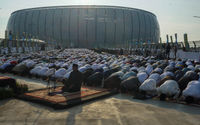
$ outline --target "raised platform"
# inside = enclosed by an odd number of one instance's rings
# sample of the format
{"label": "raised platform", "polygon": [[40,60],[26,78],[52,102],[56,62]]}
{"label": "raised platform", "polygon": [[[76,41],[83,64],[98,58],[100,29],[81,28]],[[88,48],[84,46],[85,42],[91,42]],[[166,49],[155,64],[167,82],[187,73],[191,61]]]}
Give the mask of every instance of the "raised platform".
{"label": "raised platform", "polygon": [[97,88],[84,86],[81,88],[81,92],[67,93],[61,93],[61,88],[63,87],[58,87],[54,90],[53,95],[48,95],[48,91],[49,92],[47,88],[30,91],[19,96],[17,97],[23,100],[34,102],[48,106],[49,106],[55,109],[62,109],[71,107],[76,105],[79,104],[100,98],[111,95],[118,93],[116,92],[118,91],[105,89],[101,88]]}

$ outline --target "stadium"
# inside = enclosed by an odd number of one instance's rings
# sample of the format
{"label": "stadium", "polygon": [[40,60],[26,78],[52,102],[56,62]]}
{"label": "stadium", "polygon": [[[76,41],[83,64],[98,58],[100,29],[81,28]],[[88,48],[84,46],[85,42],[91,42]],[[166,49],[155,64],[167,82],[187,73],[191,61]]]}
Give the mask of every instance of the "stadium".
{"label": "stadium", "polygon": [[54,42],[54,44],[59,45],[63,48],[118,48],[126,46],[133,46],[139,43],[158,43],[160,36],[160,31],[159,24],[156,17],[153,13],[143,10],[133,8],[113,6],[89,5],[75,5],[73,6],[68,6],[46,7],[34,8],[19,10],[12,13],[10,17],[7,25],[7,29],[8,33],[11,32],[15,36],[21,37],[25,34],[32,37],[42,40],[48,43]]}

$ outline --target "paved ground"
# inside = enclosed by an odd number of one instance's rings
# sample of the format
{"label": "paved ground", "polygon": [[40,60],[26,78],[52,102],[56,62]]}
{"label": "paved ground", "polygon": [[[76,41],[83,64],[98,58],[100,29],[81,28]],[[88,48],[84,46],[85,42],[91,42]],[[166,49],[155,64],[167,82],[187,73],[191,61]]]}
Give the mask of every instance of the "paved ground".
{"label": "paved ground", "polygon": [[[200,61],[200,52],[184,52],[184,51],[180,49],[180,50],[177,51],[177,58],[185,59],[189,59],[196,60]],[[173,49],[171,49],[170,58],[174,58],[174,53]]]}
{"label": "paved ground", "polygon": [[[151,100],[147,100],[143,101],[134,99],[130,96],[119,94],[108,98],[87,103],[69,109],[61,110],[54,110],[50,108],[37,104],[15,99],[11,99],[0,101],[0,125],[38,125],[84,125],[119,125],[180,125],[200,125],[199,118],[200,120],[200,108],[171,103]],[[26,82],[32,86],[32,89],[45,86],[36,80],[26,79],[22,79]]]}

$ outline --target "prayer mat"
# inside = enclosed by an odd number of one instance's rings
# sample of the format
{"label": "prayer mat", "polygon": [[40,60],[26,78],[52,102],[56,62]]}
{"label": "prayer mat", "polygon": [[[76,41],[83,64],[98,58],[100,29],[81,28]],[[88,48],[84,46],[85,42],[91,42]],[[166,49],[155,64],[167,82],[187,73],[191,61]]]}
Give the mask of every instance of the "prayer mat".
{"label": "prayer mat", "polygon": [[38,103],[53,107],[55,109],[61,109],[74,106],[74,105],[81,104],[85,102],[86,102],[103,97],[104,97],[115,94],[118,92],[115,90],[110,90],[102,88],[90,87],[86,86],[82,86],[81,91],[79,92],[74,92],[70,93],[66,92],[63,93],[62,91],[62,87],[60,86],[58,87],[57,87],[53,90],[53,88],[51,88],[51,91],[49,95],[49,89],[47,88],[30,91],[19,96],[21,99]]}

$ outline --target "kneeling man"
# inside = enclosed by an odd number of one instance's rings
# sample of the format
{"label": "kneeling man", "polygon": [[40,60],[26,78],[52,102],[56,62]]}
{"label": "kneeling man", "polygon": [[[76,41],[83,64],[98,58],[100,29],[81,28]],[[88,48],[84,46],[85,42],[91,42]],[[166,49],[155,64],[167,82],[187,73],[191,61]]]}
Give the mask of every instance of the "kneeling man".
{"label": "kneeling man", "polygon": [[77,64],[73,64],[73,70],[70,74],[69,79],[68,78],[67,82],[62,89],[63,92],[77,92],[81,90],[82,78],[82,73],[78,70],[78,66]]}

